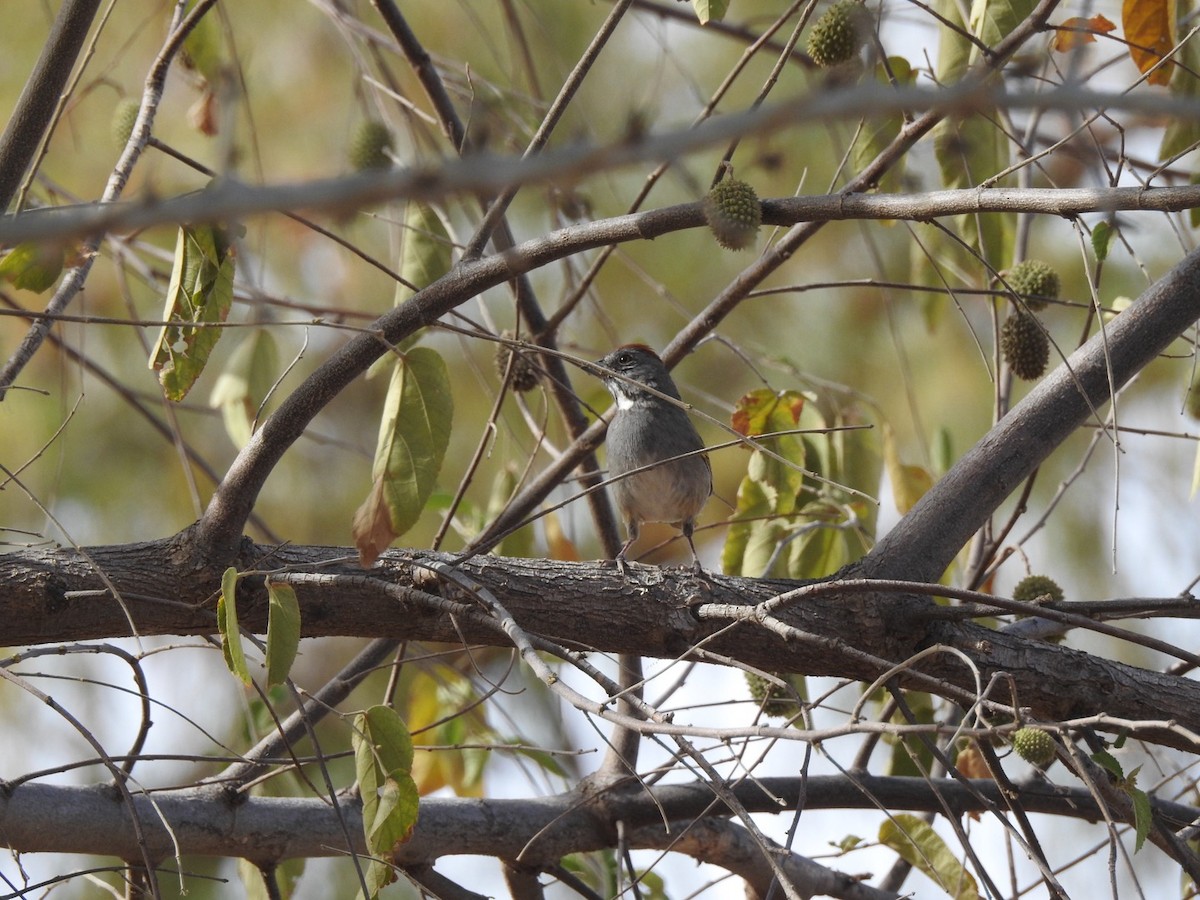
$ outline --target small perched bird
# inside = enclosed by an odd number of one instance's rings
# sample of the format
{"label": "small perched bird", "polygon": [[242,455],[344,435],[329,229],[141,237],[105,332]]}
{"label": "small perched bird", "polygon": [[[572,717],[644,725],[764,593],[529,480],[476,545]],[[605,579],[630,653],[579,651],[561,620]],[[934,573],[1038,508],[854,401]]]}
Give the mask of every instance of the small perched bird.
{"label": "small perched bird", "polygon": [[668,522],[681,530],[690,547],[696,571],[702,570],[693,540],[694,521],[712,493],[711,467],[707,456],[699,452],[705,445],[684,409],[638,387],[644,385],[679,401],[679,392],[660,357],[645,344],[628,344],[614,350],[597,363],[607,371],[600,375],[616,402],[617,412],[607,431],[608,477],[629,536],[615,559],[619,567],[625,572],[625,554],[638,537],[642,522]]}

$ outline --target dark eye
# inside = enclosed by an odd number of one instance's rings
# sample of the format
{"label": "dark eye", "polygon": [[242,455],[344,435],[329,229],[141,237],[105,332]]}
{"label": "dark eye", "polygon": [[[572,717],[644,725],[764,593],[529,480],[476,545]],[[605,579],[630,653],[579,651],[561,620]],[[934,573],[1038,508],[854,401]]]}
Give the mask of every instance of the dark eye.
{"label": "dark eye", "polygon": [[634,362],[634,357],[631,351],[624,351],[619,356],[617,361],[620,366],[625,367],[632,365]]}

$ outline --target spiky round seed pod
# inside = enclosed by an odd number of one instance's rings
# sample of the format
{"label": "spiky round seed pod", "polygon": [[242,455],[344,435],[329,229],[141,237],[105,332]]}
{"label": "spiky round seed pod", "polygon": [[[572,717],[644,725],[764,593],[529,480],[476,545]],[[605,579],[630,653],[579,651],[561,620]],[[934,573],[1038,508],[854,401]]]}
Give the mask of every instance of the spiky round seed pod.
{"label": "spiky round seed pod", "polygon": [[718,243],[726,249],[740,250],[752,245],[756,237],[762,218],[761,204],[754,189],[747,183],[731,177],[720,182],[710,190],[703,204],[705,219]]}
{"label": "spiky round seed pod", "polygon": [[120,100],[114,109],[111,121],[111,132],[112,138],[117,147],[123,149],[129,140],[135,125],[140,108],[140,102],[132,98],[125,98]]}
{"label": "spiky round seed pod", "polygon": [[383,122],[374,119],[361,122],[354,133],[349,150],[349,159],[354,170],[361,171],[388,168],[392,164],[387,152],[392,148],[392,138],[389,129]]}
{"label": "spiky round seed pod", "polygon": [[1056,271],[1048,264],[1040,260],[1030,259],[1017,264],[1005,277],[1007,284],[1018,294],[1022,296],[1028,309],[1036,311],[1045,308],[1048,300],[1058,299],[1060,289],[1060,280]]}
{"label": "spiky round seed pod", "polygon": [[1056,757],[1056,743],[1052,735],[1043,729],[1031,726],[1026,726],[1015,732],[1012,736],[1013,747],[1018,755],[1026,761],[1039,768],[1043,768],[1050,764]]}
{"label": "spiky round seed pod", "polygon": [[781,686],[762,676],[746,671],[744,673],[751,697],[767,717],[784,718],[794,715],[797,711],[797,707],[794,701]]}
{"label": "spiky round seed pod", "polygon": [[1031,603],[1036,602],[1061,602],[1064,598],[1063,590],[1053,579],[1042,575],[1031,575],[1022,579],[1015,587],[1013,591],[1013,599],[1023,602]]}
{"label": "spiky round seed pod", "polygon": [[818,66],[825,68],[841,65],[855,56],[862,45],[865,28],[865,10],[860,0],[840,0],[819,17],[812,29],[807,40],[807,53]]}
{"label": "spiky round seed pod", "polygon": [[1039,378],[1045,371],[1049,357],[1049,341],[1044,331],[1032,314],[1017,311],[1007,317],[1001,329],[1000,344],[1003,357],[1017,377],[1027,381]]}
{"label": "spiky round seed pod", "polygon": [[[508,370],[510,357],[512,359],[512,370],[509,385],[515,392],[524,393],[534,389],[539,383],[539,371],[533,359],[526,353],[518,351],[503,343],[498,343],[495,358],[495,364],[498,375],[502,380]],[[512,332],[505,331],[501,337],[511,340],[514,336]]]}

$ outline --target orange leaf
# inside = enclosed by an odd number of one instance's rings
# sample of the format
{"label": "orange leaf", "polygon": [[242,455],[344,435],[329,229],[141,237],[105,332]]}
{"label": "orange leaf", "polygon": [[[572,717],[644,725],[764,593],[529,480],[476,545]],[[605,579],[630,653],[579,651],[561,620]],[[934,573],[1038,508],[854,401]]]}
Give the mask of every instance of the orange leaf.
{"label": "orange leaf", "polygon": [[980,779],[992,779],[992,775],[980,750],[976,746],[972,745],[960,750],[955,759],[955,768],[967,778]]}
{"label": "orange leaf", "polygon": [[1115,24],[1102,15],[1098,14],[1089,18],[1072,16],[1056,27],[1056,33],[1052,43],[1052,49],[1058,52],[1067,52],[1089,43],[1095,43],[1095,34],[1108,34],[1116,28]]}
{"label": "orange leaf", "polygon": [[[1175,6],[1173,0],[1124,0],[1122,14],[1125,37],[1129,44],[1131,57],[1140,72],[1145,73],[1157,64],[1170,52],[1174,45],[1174,14]],[[1147,79],[1150,84],[1167,85],[1171,79],[1173,64],[1169,63],[1158,67]]]}
{"label": "orange leaf", "polygon": [[562,528],[561,521],[556,513],[549,513],[543,519],[543,527],[545,532],[548,548],[548,557],[555,560],[570,561],[580,561],[581,556],[577,547],[565,534]]}

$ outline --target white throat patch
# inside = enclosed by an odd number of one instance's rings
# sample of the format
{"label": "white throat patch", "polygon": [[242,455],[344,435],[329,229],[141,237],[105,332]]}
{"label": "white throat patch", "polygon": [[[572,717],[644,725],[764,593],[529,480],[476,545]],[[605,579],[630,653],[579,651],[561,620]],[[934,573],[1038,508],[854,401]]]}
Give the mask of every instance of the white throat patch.
{"label": "white throat patch", "polygon": [[622,391],[618,391],[615,395],[615,400],[618,410],[630,410],[634,405],[634,400]]}

